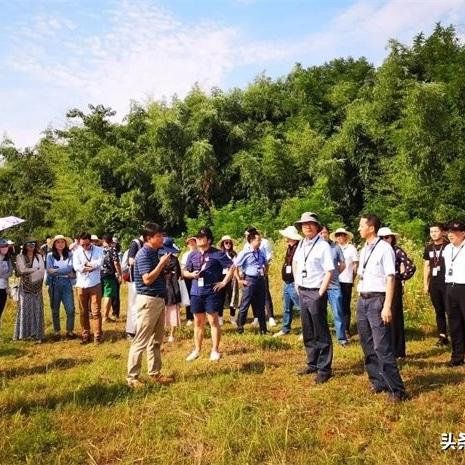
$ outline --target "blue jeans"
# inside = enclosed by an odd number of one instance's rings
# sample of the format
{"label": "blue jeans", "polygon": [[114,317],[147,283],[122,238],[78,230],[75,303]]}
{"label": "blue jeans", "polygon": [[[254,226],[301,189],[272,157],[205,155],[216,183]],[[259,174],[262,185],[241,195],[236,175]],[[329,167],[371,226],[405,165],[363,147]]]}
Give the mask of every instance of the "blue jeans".
{"label": "blue jeans", "polygon": [[72,332],[74,328],[75,311],[74,304],[74,300],[72,284],[70,278],[60,277],[53,277],[50,282],[49,289],[48,288],[49,293],[52,318],[54,331],[56,332],[60,331],[60,317],[59,310],[62,302],[66,313],[66,328],[67,332]]}
{"label": "blue jeans", "polygon": [[369,298],[360,297],[357,304],[357,324],[360,341],[364,354],[364,359],[365,367],[370,381],[374,387],[385,390],[393,394],[406,392],[398,369],[392,347],[389,326],[384,324],[381,317],[381,313],[384,302],[384,296],[374,296]]}
{"label": "blue jeans", "polygon": [[340,287],[336,288],[329,288],[327,291],[328,297],[328,301],[331,306],[333,314],[334,323],[336,331],[336,335],[339,342],[343,342],[347,341],[345,333],[344,316],[343,312],[342,299],[342,293]]}
{"label": "blue jeans", "polygon": [[284,283],[283,290],[283,314],[282,327],[281,331],[286,334],[291,331],[291,327],[293,316],[293,308],[295,307],[300,314],[299,298],[296,291],[294,283]]}

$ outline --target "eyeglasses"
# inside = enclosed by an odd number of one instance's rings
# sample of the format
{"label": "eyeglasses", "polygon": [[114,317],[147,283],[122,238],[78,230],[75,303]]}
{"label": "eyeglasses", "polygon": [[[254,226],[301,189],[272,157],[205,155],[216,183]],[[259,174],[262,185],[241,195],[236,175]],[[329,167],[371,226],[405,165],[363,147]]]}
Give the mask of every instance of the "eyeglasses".
{"label": "eyeglasses", "polygon": [[37,242],[28,242],[24,245],[28,246],[32,246],[35,247],[36,243]]}

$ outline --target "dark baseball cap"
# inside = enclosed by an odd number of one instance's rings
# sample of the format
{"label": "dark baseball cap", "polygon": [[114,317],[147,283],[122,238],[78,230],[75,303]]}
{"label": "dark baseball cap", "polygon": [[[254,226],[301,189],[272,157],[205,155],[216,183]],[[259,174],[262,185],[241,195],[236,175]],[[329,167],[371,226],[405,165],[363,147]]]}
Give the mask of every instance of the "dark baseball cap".
{"label": "dark baseball cap", "polygon": [[201,227],[196,236],[197,238],[201,237],[205,237],[211,241],[213,242],[213,234],[210,228],[206,227]]}
{"label": "dark baseball cap", "polygon": [[453,220],[448,223],[447,222],[446,229],[449,231],[465,231],[465,222],[464,222],[460,220]]}

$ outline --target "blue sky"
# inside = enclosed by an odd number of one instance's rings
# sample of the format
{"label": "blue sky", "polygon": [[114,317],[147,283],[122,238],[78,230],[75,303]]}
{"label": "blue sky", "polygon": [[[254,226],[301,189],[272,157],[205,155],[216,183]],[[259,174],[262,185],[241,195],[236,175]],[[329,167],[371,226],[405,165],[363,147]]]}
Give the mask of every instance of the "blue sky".
{"label": "blue sky", "polygon": [[226,89],[236,86],[243,87],[262,71],[274,78],[286,74],[297,61],[308,67],[341,56],[365,56],[373,63],[380,64],[385,56],[388,38],[396,38],[407,43],[419,31],[430,32],[437,21],[457,25],[459,33],[465,32],[465,0],[177,0],[0,0],[0,137],[7,135],[19,147],[34,145],[46,127],[62,127],[66,124],[65,113],[70,108],[102,103],[115,109],[120,119],[126,114],[131,100],[146,103],[152,99],[169,98],[174,94],[184,96],[195,82],[208,91],[213,85]]}

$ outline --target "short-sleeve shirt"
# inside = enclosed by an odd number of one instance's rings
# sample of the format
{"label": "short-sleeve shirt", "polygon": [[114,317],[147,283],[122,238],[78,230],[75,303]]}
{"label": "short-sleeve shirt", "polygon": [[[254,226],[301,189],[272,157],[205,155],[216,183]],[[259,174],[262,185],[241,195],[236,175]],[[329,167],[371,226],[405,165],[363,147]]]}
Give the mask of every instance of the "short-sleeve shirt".
{"label": "short-sleeve shirt", "polygon": [[339,275],[339,281],[342,283],[353,283],[354,271],[353,266],[354,268],[354,262],[359,262],[359,256],[356,247],[352,244],[345,244],[347,245],[341,246],[344,256],[346,267]]}
{"label": "short-sleeve shirt", "polygon": [[137,294],[146,295],[154,297],[161,296],[165,297],[165,278],[163,273],[161,273],[154,282],[149,285],[145,284],[142,278],[143,275],[151,272],[158,264],[160,260],[158,252],[158,249],[155,249],[145,244],[136,255],[134,267],[134,278]]}
{"label": "short-sleeve shirt", "polygon": [[192,251],[187,258],[186,265],[186,270],[190,272],[201,271],[200,276],[203,280],[204,285],[199,288],[197,279],[193,279],[192,282],[191,295],[206,295],[214,293],[213,287],[217,283],[223,280],[223,269],[231,267],[232,262],[224,252],[211,246],[208,250],[203,253],[198,250]]}
{"label": "short-sleeve shirt", "polygon": [[393,247],[388,243],[381,239],[377,239],[373,243],[365,245],[362,250],[360,256],[360,264],[358,269],[358,273],[360,280],[357,288],[358,292],[386,292],[387,277],[390,275],[395,276],[395,255]]}
{"label": "short-sleeve shirt", "polygon": [[339,280],[339,265],[345,262],[343,251],[340,246],[334,242],[330,242],[331,252],[333,260],[334,266],[334,270],[332,274],[331,280],[328,288],[335,289],[340,287]]}
{"label": "short-sleeve shirt", "polygon": [[234,260],[234,265],[240,268],[244,275],[256,277],[260,276],[264,276],[264,271],[266,266],[268,262],[267,260],[266,253],[262,248],[257,250],[242,250],[237,256]]}
{"label": "short-sleeve shirt", "polygon": [[307,288],[316,289],[321,287],[325,274],[329,271],[333,272],[334,266],[331,250],[329,243],[317,235],[312,240],[305,239],[300,241],[293,258],[293,263],[295,267],[295,272],[294,277],[296,285]]}
{"label": "short-sleeve shirt", "polygon": [[[428,261],[430,266],[430,285],[444,285],[445,281],[445,271],[444,250],[448,242],[442,242],[444,244],[438,245],[431,243],[426,246],[424,250],[423,257],[424,261]],[[432,270],[436,269],[436,271]]]}
{"label": "short-sleeve shirt", "polygon": [[444,248],[444,258],[446,270],[445,281],[446,283],[465,284],[465,241],[463,241],[462,244],[457,247],[450,243]]}
{"label": "short-sleeve shirt", "polygon": [[110,247],[104,247],[104,257],[102,267],[102,276],[114,276],[116,272],[115,262],[119,263],[119,256],[117,252],[114,248]]}

